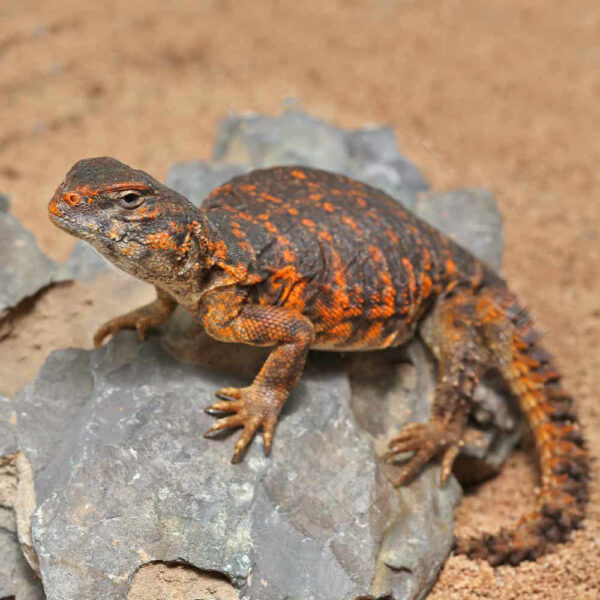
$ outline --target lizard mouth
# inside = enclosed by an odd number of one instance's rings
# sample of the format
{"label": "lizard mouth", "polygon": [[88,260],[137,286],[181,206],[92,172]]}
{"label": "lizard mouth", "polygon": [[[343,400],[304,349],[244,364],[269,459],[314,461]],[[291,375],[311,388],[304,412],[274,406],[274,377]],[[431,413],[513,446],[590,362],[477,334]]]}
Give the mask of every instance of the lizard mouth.
{"label": "lizard mouth", "polygon": [[70,234],[78,238],[80,238],[86,241],[91,241],[93,238],[92,232],[88,231],[82,230],[79,224],[74,220],[65,215],[49,210],[49,218],[53,224]]}
{"label": "lizard mouth", "polygon": [[49,210],[49,218],[55,225],[71,234],[78,234],[74,227],[70,219],[59,213]]}

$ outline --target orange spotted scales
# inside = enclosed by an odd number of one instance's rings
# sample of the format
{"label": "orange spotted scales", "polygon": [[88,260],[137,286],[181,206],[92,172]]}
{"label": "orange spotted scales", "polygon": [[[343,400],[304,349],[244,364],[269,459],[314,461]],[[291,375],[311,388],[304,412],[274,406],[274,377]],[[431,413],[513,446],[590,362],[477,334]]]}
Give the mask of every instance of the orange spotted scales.
{"label": "orange spotted scales", "polygon": [[540,460],[542,482],[536,510],[520,519],[514,528],[477,539],[458,540],[456,551],[497,564],[538,558],[551,543],[566,541],[571,530],[581,525],[587,500],[588,460],[571,398],[563,389],[550,355],[541,347],[530,318],[501,279],[476,258],[382,192],[341,175],[302,167],[273,167],[240,176],[214,190],[198,209],[182,196],[141,171],[133,169],[110,157],[81,160],[73,166],[49,203],[50,218],[57,226],[87,241],[119,268],[157,287],[155,302],[105,323],[94,337],[96,346],[122,328],[136,328],[141,337],[148,328],[164,322],[179,303],[218,340],[273,348],[258,374],[248,388],[223,388],[207,411],[223,415],[207,433],[242,427],[232,458],[237,462],[257,431],[262,431],[265,453],[270,452],[280,409],[300,378],[309,348],[342,351],[381,349],[400,345],[419,332],[439,362],[437,387],[430,422],[409,424],[390,441],[386,460],[395,461],[407,451],[414,455],[399,468],[398,486],[414,476],[430,459],[441,458],[443,486],[460,448],[474,389],[485,370],[496,369],[514,394],[532,430]]}

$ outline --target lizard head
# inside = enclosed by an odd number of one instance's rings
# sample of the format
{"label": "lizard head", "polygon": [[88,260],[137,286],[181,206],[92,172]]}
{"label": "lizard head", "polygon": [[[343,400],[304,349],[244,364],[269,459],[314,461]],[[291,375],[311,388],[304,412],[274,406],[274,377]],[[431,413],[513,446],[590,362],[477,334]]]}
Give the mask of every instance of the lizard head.
{"label": "lizard head", "polygon": [[49,217],[55,224],[69,233],[90,243],[98,251],[117,266],[139,278],[155,283],[172,278],[182,269],[188,268],[192,262],[190,252],[201,250],[203,218],[200,212],[185,198],[142,171],[134,169],[110,157],[83,159],[74,164],[56,191],[49,204]]}

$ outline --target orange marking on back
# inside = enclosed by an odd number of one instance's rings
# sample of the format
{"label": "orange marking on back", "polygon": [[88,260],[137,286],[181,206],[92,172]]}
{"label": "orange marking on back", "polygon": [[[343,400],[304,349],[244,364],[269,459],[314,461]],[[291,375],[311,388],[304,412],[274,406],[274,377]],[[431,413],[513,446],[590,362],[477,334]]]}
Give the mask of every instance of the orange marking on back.
{"label": "orange marking on back", "polygon": [[355,233],[359,233],[360,235],[362,231],[355,221],[351,218],[347,216],[343,216],[341,220],[345,224],[349,226]]}
{"label": "orange marking on back", "polygon": [[445,264],[447,274],[450,275],[454,274],[456,270],[456,266],[454,262],[450,259],[446,259]]}
{"label": "orange marking on back", "polygon": [[291,175],[299,179],[306,179],[306,177],[307,177],[305,173],[299,170],[293,170],[292,172],[291,170]]}
{"label": "orange marking on back", "polygon": [[277,227],[272,223],[270,221],[266,221],[264,224],[266,229],[271,233],[277,233],[278,231]]}
{"label": "orange marking on back", "polygon": [[394,315],[396,291],[393,284],[391,276],[387,267],[385,258],[382,252],[377,246],[369,245],[368,251],[374,263],[378,265],[380,278],[383,288],[381,292],[376,292],[371,295],[371,301],[381,305],[370,310],[368,317],[372,318],[387,318]]}
{"label": "orange marking on back", "polygon": [[239,242],[238,241],[238,246],[245,252],[252,255],[254,252],[252,245],[247,240],[243,240]]}
{"label": "orange marking on back", "polygon": [[292,263],[296,258],[296,256],[294,252],[288,248],[285,248],[282,253],[284,261]]}
{"label": "orange marking on back", "polygon": [[313,193],[308,196],[309,199],[316,201],[320,200],[322,198],[322,194],[317,193]]}
{"label": "orange marking on back", "polygon": [[314,228],[316,225],[313,221],[307,218],[303,218],[301,222],[304,225],[311,228]]}
{"label": "orange marking on back", "polygon": [[431,270],[431,256],[427,248],[422,248],[422,253],[424,261],[424,269],[427,271]]}
{"label": "orange marking on back", "polygon": [[319,235],[319,238],[323,240],[328,242],[332,242],[332,238],[333,239],[330,233],[326,231],[320,231],[318,235]]}
{"label": "orange marking on back", "polygon": [[245,192],[250,192],[256,190],[256,185],[250,184],[244,184],[240,186],[240,189]]}
{"label": "orange marking on back", "polygon": [[332,212],[336,209],[335,208],[332,204],[328,202],[324,202],[323,205],[324,210],[331,213]]}
{"label": "orange marking on back", "polygon": [[345,268],[338,253],[332,248],[331,251],[332,273],[332,283],[335,284],[331,287],[332,297],[332,304],[338,312],[340,318],[352,316],[360,316],[363,307],[355,305],[351,302],[346,289]]}
{"label": "orange marking on back", "polygon": [[281,204],[282,200],[280,198],[276,197],[264,192],[263,192],[259,195],[264,199],[270,201],[277,204]]}
{"label": "orange marking on back", "polygon": [[364,208],[367,206],[367,202],[362,198],[361,197],[357,197],[356,199],[356,203],[357,203],[359,207]]}
{"label": "orange marking on back", "polygon": [[423,298],[427,298],[430,294],[432,289],[432,281],[430,277],[426,275],[422,275],[421,286],[421,291]]}
{"label": "orange marking on back", "polygon": [[411,262],[407,257],[403,257],[402,262],[407,272],[408,278],[408,285],[411,292],[414,297],[416,290],[416,280],[414,271],[413,266]]}
{"label": "orange marking on back", "polygon": [[292,215],[298,215],[299,213],[297,209],[293,208],[288,208],[287,212]]}
{"label": "orange marking on back", "polygon": [[384,233],[394,244],[398,243],[399,239],[395,232],[394,231],[390,229],[386,229]]}

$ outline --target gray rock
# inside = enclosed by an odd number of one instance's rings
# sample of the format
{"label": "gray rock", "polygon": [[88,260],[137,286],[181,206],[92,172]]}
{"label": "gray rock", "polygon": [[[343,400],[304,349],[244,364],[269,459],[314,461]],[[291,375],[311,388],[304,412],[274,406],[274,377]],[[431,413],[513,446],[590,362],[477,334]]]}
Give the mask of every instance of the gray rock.
{"label": "gray rock", "polygon": [[17,305],[24,299],[34,295],[41,289],[49,285],[58,266],[40,250],[33,235],[22,227],[19,220],[3,209],[0,213],[0,318],[4,317],[9,309]]}
{"label": "gray rock", "polygon": [[0,598],[4,598],[13,594],[13,575],[17,561],[21,556],[20,550],[16,534],[16,519],[11,505],[6,505],[10,502],[5,489],[11,477],[6,475],[5,471],[9,466],[7,459],[0,458],[0,502]]}
{"label": "gray rock", "polygon": [[15,516],[13,508],[15,493],[15,479],[13,454],[16,450],[16,439],[10,420],[8,405],[9,399],[0,395],[0,598],[8,597],[14,594],[13,577],[17,563],[22,557],[16,533],[17,529]]}
{"label": "gray rock", "polygon": [[233,115],[220,124],[214,158],[217,162],[225,160],[248,164],[253,168],[262,168],[275,165],[298,164],[342,173],[383,190],[409,207],[414,205],[419,193],[430,187],[418,169],[400,154],[393,132],[390,127],[372,127],[351,131],[340,129],[309,116],[298,109],[285,111],[279,118],[256,115]]}
{"label": "gray rock", "polygon": [[60,281],[67,280],[76,280],[84,283],[94,280],[105,268],[115,268],[89,244],[79,239],[66,262],[60,266],[54,279]]}
{"label": "gray rock", "polygon": [[20,553],[16,560],[16,563],[12,578],[12,592],[16,600],[45,600],[46,598],[42,584],[29,565],[26,561],[21,553]]}
{"label": "gray rock", "polygon": [[249,171],[250,167],[245,165],[228,163],[213,163],[206,161],[191,161],[174,165],[170,170],[165,181],[166,184],[188,198],[192,202],[197,205],[214,189],[232,178]]}
{"label": "gray rock", "polygon": [[11,400],[7,397],[0,395],[0,457],[3,456],[12,454],[17,451],[16,431],[15,427],[16,421],[13,411]]}
{"label": "gray rock", "polygon": [[[425,418],[432,388],[432,367],[425,363],[415,371],[413,387],[389,388],[375,414],[390,431],[365,432],[358,424],[373,418],[372,393],[366,384],[350,398],[350,386],[342,364],[331,354],[314,359],[283,412],[272,457],[264,458],[260,442],[255,442],[241,465],[230,465],[231,440],[206,440],[200,435],[214,420],[202,411],[222,382],[236,383],[234,376],[220,377],[214,370],[177,361],[156,338],[141,344],[133,333],[124,333],[99,351],[67,350],[53,353],[36,378],[15,397],[18,445],[34,466],[37,509],[33,517],[33,535],[47,597],[51,600],[82,598],[124,598],[131,577],[141,565],[155,560],[181,562],[226,575],[240,590],[240,596],[250,599],[311,598],[341,600],[372,592],[376,597],[415,598],[428,589],[450,548],[453,507],[460,493],[455,482],[440,490],[438,467],[433,465],[412,486],[396,491],[389,482],[394,470],[379,459],[385,435],[405,422],[408,411]],[[360,386],[361,373],[353,373],[353,387]],[[397,570],[404,572],[403,585],[398,584]],[[420,342],[413,343],[413,353],[419,353]],[[411,553],[401,550],[409,543]]]}
{"label": "gray rock", "polygon": [[501,272],[501,262],[503,245],[502,226],[502,218],[493,195],[489,191],[481,189],[465,189],[449,192],[434,192],[421,195],[413,210],[419,216],[447,234],[455,241],[466,248],[497,272]]}
{"label": "gray rock", "polygon": [[470,428],[465,437],[465,443],[454,465],[454,474],[462,484],[469,485],[481,482],[497,474],[505,461],[521,439],[524,429],[524,422],[515,403],[509,400],[509,392],[501,381],[495,377],[487,376],[475,390],[473,399],[475,404],[471,414],[471,422],[474,426]]}
{"label": "gray rock", "polygon": [[22,558],[16,534],[16,526],[13,511],[0,506],[0,598],[6,598],[14,595],[13,578],[16,563]]}
{"label": "gray rock", "polygon": [[[43,600],[43,591],[40,582],[27,563],[23,555],[17,533],[18,522],[14,509],[16,503],[18,478],[16,460],[16,455],[11,452],[0,456],[0,598],[15,598],[15,600]],[[7,448],[4,443],[0,448],[2,452]],[[4,408],[0,405],[0,419]],[[7,399],[0,396],[0,400],[4,403]],[[0,441],[4,432],[0,428]]]}
{"label": "gray rock", "polygon": [[338,172],[342,171],[348,160],[348,152],[345,133],[341,130],[307,115],[299,110],[288,110],[279,117],[271,117],[259,115],[234,115],[220,125],[213,157],[216,160],[235,160],[238,156],[255,168],[260,168],[285,164],[302,164],[308,166],[318,167]]}
{"label": "gray rock", "polygon": [[371,127],[353,131],[347,133],[347,143],[349,152],[349,163],[343,172],[349,176],[382,190],[400,201],[408,208],[412,208],[416,202],[418,194],[429,189],[429,185],[417,167],[401,155],[392,129],[388,127]]}

